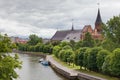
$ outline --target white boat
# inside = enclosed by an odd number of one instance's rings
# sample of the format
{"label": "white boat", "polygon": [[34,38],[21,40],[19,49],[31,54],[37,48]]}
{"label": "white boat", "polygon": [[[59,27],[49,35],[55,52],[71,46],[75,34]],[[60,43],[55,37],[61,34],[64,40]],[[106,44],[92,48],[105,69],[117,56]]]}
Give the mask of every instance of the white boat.
{"label": "white boat", "polygon": [[45,66],[49,66],[49,62],[45,60],[40,63]]}
{"label": "white boat", "polygon": [[38,60],[40,61],[38,62],[43,62],[45,60],[42,58]]}

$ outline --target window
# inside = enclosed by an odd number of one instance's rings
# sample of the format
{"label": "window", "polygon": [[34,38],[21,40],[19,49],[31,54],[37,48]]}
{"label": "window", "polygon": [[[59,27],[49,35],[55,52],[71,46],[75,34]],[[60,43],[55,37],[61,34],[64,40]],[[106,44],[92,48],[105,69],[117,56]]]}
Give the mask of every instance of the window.
{"label": "window", "polygon": [[66,38],[69,39],[69,37]]}
{"label": "window", "polygon": [[76,39],[76,37],[73,38]]}

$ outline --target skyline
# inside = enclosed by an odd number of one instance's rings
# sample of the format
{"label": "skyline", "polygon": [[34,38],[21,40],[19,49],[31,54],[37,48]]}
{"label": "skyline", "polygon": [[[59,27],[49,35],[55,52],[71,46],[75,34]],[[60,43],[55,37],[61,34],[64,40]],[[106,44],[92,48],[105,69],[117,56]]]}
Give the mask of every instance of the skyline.
{"label": "skyline", "polygon": [[106,23],[107,21],[108,20],[114,16],[118,16],[120,13],[119,9],[120,7],[120,1],[118,0],[110,0],[112,1],[106,0],[107,1],[101,0],[88,0],[90,1],[84,0],[43,0],[23,0],[25,1],[18,0],[14,0],[14,3],[12,0],[6,1],[8,0],[0,0],[1,1],[0,6],[0,32],[3,34],[7,33],[9,35],[7,36],[12,36],[27,37],[31,34],[35,34],[39,36],[40,37],[47,38],[51,38],[57,30],[62,30],[71,29],[72,25],[72,20],[73,18],[74,29],[81,29],[86,25],[91,25],[93,29],[94,28],[94,24],[96,19],[98,10],[98,6],[97,4],[99,1],[100,5],[99,7],[100,9],[101,17],[103,22]]}

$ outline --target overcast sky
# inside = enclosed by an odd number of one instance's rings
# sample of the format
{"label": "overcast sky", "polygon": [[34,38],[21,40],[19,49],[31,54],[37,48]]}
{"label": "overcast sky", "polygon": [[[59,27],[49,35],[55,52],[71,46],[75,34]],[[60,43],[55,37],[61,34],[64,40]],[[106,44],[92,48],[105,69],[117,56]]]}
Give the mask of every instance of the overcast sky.
{"label": "overcast sky", "polygon": [[74,28],[77,29],[81,29],[85,26],[83,25],[87,25],[91,24],[94,29],[94,24],[96,19],[98,8],[97,2],[98,3],[99,1],[100,5],[100,9],[102,20],[104,23],[111,18],[120,14],[120,0],[0,0],[0,33],[4,34],[6,33],[10,36],[14,36],[25,37],[29,36],[31,34],[36,34],[41,37],[47,38],[51,38],[57,30],[62,30],[71,29],[72,19],[74,19],[73,24],[74,22]]}

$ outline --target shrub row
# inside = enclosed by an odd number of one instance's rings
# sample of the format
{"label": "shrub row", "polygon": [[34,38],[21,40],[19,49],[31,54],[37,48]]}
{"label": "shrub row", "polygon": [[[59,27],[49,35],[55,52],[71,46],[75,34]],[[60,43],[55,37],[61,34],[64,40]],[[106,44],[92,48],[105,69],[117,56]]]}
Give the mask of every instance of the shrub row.
{"label": "shrub row", "polygon": [[63,47],[59,46],[55,46],[53,49],[53,53],[54,53],[56,57],[65,62],[68,62],[73,63],[79,66],[80,66],[81,69],[85,69],[87,70],[94,71],[107,74],[110,75],[120,77],[120,48],[115,49],[112,53],[99,47],[89,48],[86,47],[78,49],[76,52],[73,52],[72,48],[69,47],[71,46],[65,46]]}
{"label": "shrub row", "polygon": [[22,51],[31,51],[29,52],[33,51],[31,52],[37,52],[50,53],[51,55],[53,47],[51,44],[47,45],[40,43],[36,44],[38,45],[34,45],[22,44],[18,44],[18,49]]}

